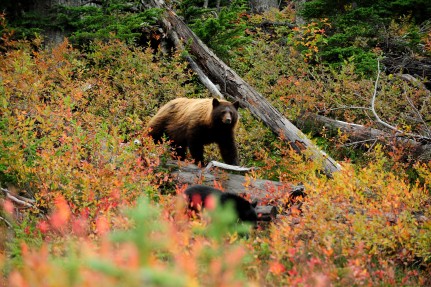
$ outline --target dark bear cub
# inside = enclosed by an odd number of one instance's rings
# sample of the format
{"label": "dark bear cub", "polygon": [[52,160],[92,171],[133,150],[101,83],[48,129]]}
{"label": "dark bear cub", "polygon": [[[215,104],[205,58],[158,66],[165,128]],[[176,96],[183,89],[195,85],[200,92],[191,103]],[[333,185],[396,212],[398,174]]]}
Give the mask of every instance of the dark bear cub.
{"label": "dark bear cub", "polygon": [[172,141],[172,145],[181,161],[185,158],[187,148],[188,148],[194,161],[198,164],[203,164],[204,156],[204,146],[213,143],[217,143],[224,162],[228,164],[238,165],[238,155],[234,135],[234,130],[238,120],[238,114],[239,102],[231,103],[227,101],[214,99],[195,99],[179,98],[169,102],[160,108],[156,115],[149,121],[150,134],[156,143],[161,141],[164,134]]}
{"label": "dark bear cub", "polygon": [[251,203],[245,199],[235,194],[227,192],[222,192],[221,190],[211,187],[203,185],[195,185],[190,187],[185,190],[185,194],[187,197],[188,204],[188,208],[198,213],[201,209],[206,207],[209,203],[208,197],[213,196],[219,199],[221,205],[225,205],[229,202],[233,202],[233,206],[238,218],[242,221],[251,223],[255,225],[258,218],[255,208],[258,202]]}

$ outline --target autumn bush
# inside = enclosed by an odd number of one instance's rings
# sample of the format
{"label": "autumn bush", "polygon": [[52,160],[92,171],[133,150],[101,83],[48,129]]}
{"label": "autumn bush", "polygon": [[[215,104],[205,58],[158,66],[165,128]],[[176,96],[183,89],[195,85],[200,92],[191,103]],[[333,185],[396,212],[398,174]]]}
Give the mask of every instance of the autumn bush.
{"label": "autumn bush", "polygon": [[[357,72],[357,67],[354,61],[345,60],[339,68],[335,69],[330,66],[310,62],[310,58],[317,57],[316,51],[325,45],[325,30],[330,24],[326,22],[312,23],[293,29],[286,26],[276,26],[271,29],[257,28],[250,31],[254,41],[248,46],[236,49],[236,57],[231,66],[248,82],[260,92],[291,121],[295,122],[308,112],[317,113],[342,121],[382,129],[381,125],[377,124],[371,108],[377,74],[377,62],[375,62],[375,73],[372,77],[364,76]],[[406,133],[412,133],[424,137],[429,137],[429,129],[431,122],[429,115],[429,92],[418,83],[406,81],[398,75],[385,74],[381,65],[374,109],[382,120]],[[338,132],[327,135],[328,131],[322,131],[321,128],[304,126],[304,131],[316,136],[319,143],[334,157],[343,161],[347,154],[356,163],[363,162],[363,155],[349,148],[356,145],[346,140],[348,136]],[[250,20],[258,28],[261,22],[267,21],[280,23],[292,21],[292,11],[287,8],[281,11],[272,10],[261,15],[253,15]],[[372,140],[363,145],[365,152],[372,146]],[[377,58],[380,51],[375,51]],[[389,148],[388,153],[395,152]]]}
{"label": "autumn bush", "polygon": [[[286,185],[303,183],[307,195],[294,201],[282,190],[269,185],[260,205],[276,204],[279,215],[270,223],[260,223],[257,229],[243,235],[243,226],[235,224],[232,211],[219,209],[205,212],[201,220],[188,218],[181,194],[185,188],[172,183],[164,164],[171,156],[167,144],[155,145],[147,135],[145,124],[163,103],[178,97],[208,97],[178,53],[167,59],[151,50],[127,45],[121,41],[95,42],[85,51],[74,48],[66,41],[51,50],[42,47],[40,38],[30,42],[13,42],[4,36],[0,48],[0,184],[23,195],[36,198],[35,208],[21,210],[2,195],[0,216],[1,240],[7,243],[0,250],[1,286],[92,286],[96,284],[106,286],[425,286],[431,285],[431,213],[431,166],[429,162],[406,163],[380,145],[369,146],[360,163],[339,154],[336,145],[326,145],[343,166],[331,179],[322,174],[322,163],[311,161],[293,151],[284,139],[278,139],[263,125],[242,108],[237,135],[242,164],[259,167],[246,175],[247,178],[266,178],[280,181]],[[260,29],[248,31],[255,41],[233,51],[232,66],[290,119],[294,120],[307,111],[324,113],[361,124],[373,124],[366,111],[373,91],[374,79],[360,78],[354,71],[354,64],[346,61],[340,71],[305,62],[301,49],[278,44],[291,33],[286,27],[278,27],[274,34]],[[403,128],[418,132],[424,125],[400,121],[398,108],[412,100],[424,115],[428,110],[422,88],[410,86],[393,75],[381,76],[378,112]],[[291,11],[287,9],[249,19],[260,22],[265,17],[273,19],[292,19]],[[205,152],[209,159],[218,159],[218,150],[210,147]],[[343,134],[334,139],[327,133],[326,142],[342,142]],[[403,109],[405,115],[416,112]]]}

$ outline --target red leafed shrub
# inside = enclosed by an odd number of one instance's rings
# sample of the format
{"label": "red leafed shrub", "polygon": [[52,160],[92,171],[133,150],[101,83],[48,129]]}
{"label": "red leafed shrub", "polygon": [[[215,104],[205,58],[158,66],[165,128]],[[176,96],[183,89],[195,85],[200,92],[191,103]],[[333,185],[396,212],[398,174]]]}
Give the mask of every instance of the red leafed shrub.
{"label": "red leafed shrub", "polygon": [[[196,220],[189,218],[180,195],[184,190],[173,190],[167,171],[159,168],[169,155],[166,145],[155,145],[147,135],[145,124],[161,103],[180,96],[202,96],[178,55],[169,60],[159,59],[150,52],[127,46],[121,42],[95,43],[85,52],[74,49],[66,41],[51,51],[40,49],[37,39],[31,48],[26,42],[2,42],[0,52],[0,180],[25,190],[36,198],[36,207],[27,213],[17,210],[11,201],[0,199],[0,267],[3,272],[0,285],[9,286],[119,286],[249,286],[429,286],[431,267],[430,189],[431,167],[427,162],[408,166],[400,161],[397,149],[385,154],[380,144],[370,147],[361,166],[340,160],[343,169],[327,179],[321,172],[321,163],[305,160],[242,109],[237,136],[242,163],[260,167],[246,176],[279,180],[285,183],[280,187],[268,186],[260,205],[277,205],[277,218],[244,235],[234,221],[234,214],[217,206]],[[291,47],[279,50],[280,46],[258,39],[252,48],[243,48],[241,61],[232,61],[252,85],[258,88],[285,114],[294,118],[304,110],[324,110],[358,102],[365,106],[372,81],[355,78],[348,63],[339,73],[305,65]],[[299,183],[304,183],[306,196],[293,202],[284,189]],[[399,87],[382,78],[382,98],[390,98],[392,87],[397,94]],[[352,110],[341,112],[334,113],[349,119],[367,122],[366,118]],[[413,102],[422,97],[421,91],[406,90]],[[170,194],[162,194],[158,191],[161,186]],[[253,185],[247,184],[246,189],[253,190]],[[422,105],[424,112],[430,105]]]}
{"label": "red leafed shrub", "polygon": [[[0,175],[6,180],[23,187],[36,196],[38,208],[49,208],[53,206],[53,198],[60,193],[68,203],[72,213],[78,213],[85,210],[93,216],[95,211],[108,212],[120,205],[132,203],[137,196],[145,192],[154,197],[155,189],[160,182],[156,168],[159,164],[161,154],[165,152],[165,146],[155,146],[146,135],[145,124],[151,114],[155,112],[162,96],[168,99],[186,95],[190,90],[187,83],[181,84],[190,78],[184,71],[186,66],[177,59],[167,64],[158,64],[153,61],[153,55],[150,50],[143,52],[137,49],[132,49],[119,42],[93,44],[92,51],[84,54],[74,49],[66,41],[51,51],[45,50],[34,51],[25,42],[1,55],[0,76],[2,80],[1,115]],[[140,146],[134,143],[139,140]]]}

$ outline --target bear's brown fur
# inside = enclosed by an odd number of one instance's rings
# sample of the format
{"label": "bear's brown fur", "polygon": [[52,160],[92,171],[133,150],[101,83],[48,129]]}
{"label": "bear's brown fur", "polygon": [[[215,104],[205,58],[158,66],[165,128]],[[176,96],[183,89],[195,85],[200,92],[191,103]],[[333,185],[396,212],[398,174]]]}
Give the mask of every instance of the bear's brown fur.
{"label": "bear's brown fur", "polygon": [[155,116],[149,121],[150,133],[155,142],[159,142],[165,133],[170,141],[171,140],[176,152],[180,159],[184,159],[186,154],[186,148],[188,148],[195,162],[203,164],[204,145],[212,143],[217,143],[219,147],[221,155],[224,161],[229,164],[238,165],[238,155],[234,137],[234,129],[238,120],[238,114],[239,102],[231,103],[227,101],[214,99],[195,99],[179,98],[169,102],[161,108]]}

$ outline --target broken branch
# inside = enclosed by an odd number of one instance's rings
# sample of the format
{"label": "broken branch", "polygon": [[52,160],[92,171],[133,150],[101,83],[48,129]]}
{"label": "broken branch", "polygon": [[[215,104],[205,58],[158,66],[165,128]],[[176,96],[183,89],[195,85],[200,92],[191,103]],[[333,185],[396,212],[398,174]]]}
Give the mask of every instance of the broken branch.
{"label": "broken branch", "polygon": [[4,188],[0,188],[3,193],[5,194],[6,198],[19,205],[27,207],[33,207],[35,206],[31,203],[29,203],[33,201],[31,199],[27,199],[20,196],[15,196],[10,193],[9,190],[8,190]]}

